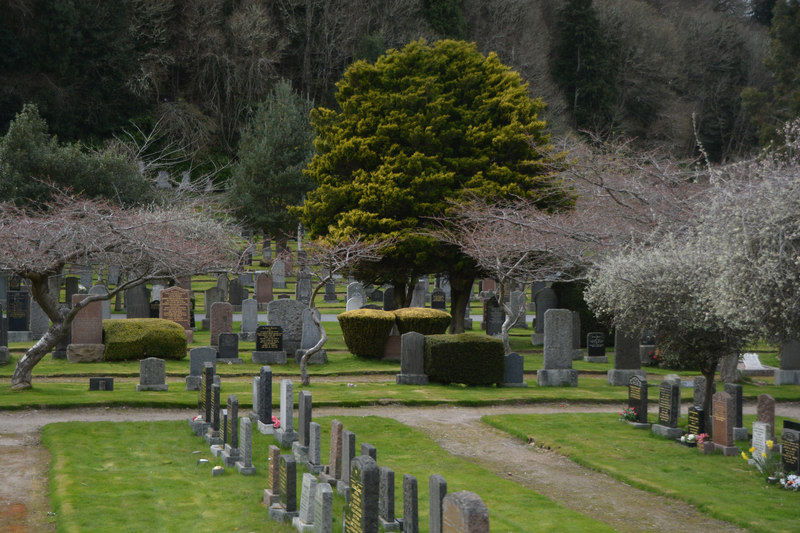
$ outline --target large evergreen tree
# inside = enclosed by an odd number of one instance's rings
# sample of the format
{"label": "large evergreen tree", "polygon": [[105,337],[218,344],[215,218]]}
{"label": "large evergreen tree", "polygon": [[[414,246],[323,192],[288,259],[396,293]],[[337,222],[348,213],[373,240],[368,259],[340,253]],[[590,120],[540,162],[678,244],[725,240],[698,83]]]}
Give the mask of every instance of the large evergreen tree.
{"label": "large evergreen tree", "polygon": [[313,151],[311,127],[309,121],[310,102],[293,91],[288,80],[278,83],[265,102],[259,105],[241,136],[238,154],[238,162],[233,169],[227,191],[227,201],[242,224],[283,240],[297,228],[297,217],[287,210],[287,206],[301,203],[305,194],[314,187],[312,181],[303,175],[303,169],[310,159]]}
{"label": "large evergreen tree", "polygon": [[483,57],[475,45],[448,39],[429,45],[423,41],[412,42],[401,51],[393,50],[372,64],[362,61],[352,64],[338,84],[337,100],[342,111],[320,108],[312,111],[312,122],[317,134],[316,153],[306,172],[318,185],[299,211],[304,225],[316,235],[367,235],[376,238],[397,238],[399,243],[388,251],[376,267],[359,271],[362,278],[395,285],[395,297],[405,305],[418,276],[435,272],[447,272],[453,289],[452,308],[455,328],[463,327],[463,309],[476,272],[474,263],[452,246],[446,246],[423,232],[438,217],[447,213],[450,201],[475,195],[485,198],[519,197],[532,200],[544,208],[558,208],[570,202],[552,177],[559,160],[548,147],[545,123],[537,118],[543,102],[531,99],[518,73],[503,65],[493,53]]}

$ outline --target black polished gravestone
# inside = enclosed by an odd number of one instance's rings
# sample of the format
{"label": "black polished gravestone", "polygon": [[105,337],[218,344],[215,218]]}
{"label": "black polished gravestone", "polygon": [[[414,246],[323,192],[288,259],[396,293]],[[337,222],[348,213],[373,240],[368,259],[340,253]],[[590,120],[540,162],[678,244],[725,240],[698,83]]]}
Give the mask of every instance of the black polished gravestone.
{"label": "black polished gravestone", "polygon": [[688,410],[688,433],[697,435],[705,433],[705,421],[703,409],[696,406],[691,406]]}
{"label": "black polished gravestone", "polygon": [[257,327],[256,332],[256,351],[283,351],[283,330],[281,326],[270,326],[262,325]]}
{"label": "black polished gravestone", "polygon": [[238,358],[239,338],[237,334],[233,333],[219,333],[218,350],[217,359],[234,359]]}
{"label": "black polished gravestone", "polygon": [[379,486],[380,482],[379,469],[375,460],[368,456],[360,456],[353,459],[351,463],[350,480],[350,496],[349,503],[345,508],[343,519],[343,533],[377,533],[379,529]]}
{"label": "black polished gravestone", "polygon": [[397,309],[394,296],[395,296],[394,289],[393,287],[389,287],[384,291],[383,298],[383,310],[388,311],[392,311]]}
{"label": "black polished gravestone", "polygon": [[635,422],[643,424],[647,424],[647,408],[648,396],[647,381],[637,376],[632,376],[629,381],[628,388],[628,406],[634,409],[636,414],[636,418]]}
{"label": "black polished gravestone", "polygon": [[602,332],[592,332],[587,334],[587,357],[606,357],[606,349],[605,334]]}
{"label": "black polished gravestone", "polygon": [[782,434],[782,460],[785,474],[800,474],[800,430],[787,428],[785,422]]}
{"label": "black polished gravestone", "polygon": [[446,295],[444,290],[436,288],[431,295],[431,308],[433,309],[446,310]]}
{"label": "black polished gravestone", "polygon": [[160,300],[155,300],[150,302],[149,318],[159,318],[160,314]]}
{"label": "black polished gravestone", "polygon": [[29,331],[30,304],[30,294],[26,291],[15,291],[9,290],[7,293],[7,311],[8,331]]}
{"label": "black polished gravestone", "polygon": [[503,309],[496,297],[491,297],[486,304],[486,334],[492,336],[501,334],[502,330],[502,326],[505,319],[505,314]]}
{"label": "black polished gravestone", "polygon": [[680,406],[680,393],[679,386],[674,383],[666,381],[662,381],[659,388],[659,401],[658,424],[672,428],[677,427],[677,423]]}
{"label": "black polished gravestone", "polygon": [[114,387],[114,377],[89,377],[89,391],[113,391]]}

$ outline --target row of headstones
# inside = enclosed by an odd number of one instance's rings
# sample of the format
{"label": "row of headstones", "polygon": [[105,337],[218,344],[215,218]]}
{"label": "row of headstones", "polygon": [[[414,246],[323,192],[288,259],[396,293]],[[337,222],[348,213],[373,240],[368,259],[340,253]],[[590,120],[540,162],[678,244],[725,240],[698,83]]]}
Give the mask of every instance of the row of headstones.
{"label": "row of headstones", "polygon": [[[748,440],[748,432],[743,426],[742,397],[742,386],[728,383],[724,384],[725,390],[713,393],[711,413],[704,413],[703,407],[705,395],[705,378],[696,377],[693,384],[694,388],[693,404],[688,409],[688,433],[695,435],[710,434],[711,438],[705,451],[719,450],[725,455],[739,455],[739,450],[734,441]],[[657,423],[651,426],[654,433],[668,438],[677,439],[683,434],[683,429],[678,427],[681,401],[681,378],[668,376],[659,386],[659,395]],[[767,440],[774,440],[775,414],[775,400],[771,395],[763,394],[757,398],[757,415],[753,424],[751,444],[757,454],[768,453]],[[784,468],[787,473],[800,473],[800,451],[797,446],[800,441],[800,424],[792,421],[784,421],[781,451]],[[635,423],[640,426],[647,426],[648,385],[646,380],[633,375],[628,386],[628,406],[633,408],[637,416]]]}

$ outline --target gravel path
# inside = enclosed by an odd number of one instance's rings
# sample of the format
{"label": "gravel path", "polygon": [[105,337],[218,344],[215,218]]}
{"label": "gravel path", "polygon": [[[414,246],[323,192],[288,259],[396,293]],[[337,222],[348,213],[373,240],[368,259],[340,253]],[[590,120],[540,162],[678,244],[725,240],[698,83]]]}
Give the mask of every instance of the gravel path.
{"label": "gravel path", "polygon": [[[570,508],[598,519],[621,531],[741,531],[732,525],[709,518],[687,504],[636,489],[599,472],[584,468],[557,454],[519,441],[482,423],[479,417],[490,414],[584,412],[618,412],[618,407],[590,404],[537,404],[533,405],[471,408],[461,407],[415,407],[393,406],[353,408],[316,408],[315,415],[354,416],[376,415],[390,417],[422,431],[450,453],[481,465],[493,472],[534,490]],[[0,532],[31,532],[54,531],[47,523],[47,474],[50,457],[40,442],[41,428],[48,423],[67,421],[111,421],[184,420],[195,414],[195,409],[90,408],[86,409],[49,409],[0,412],[0,462],[4,479],[0,486]],[[800,419],[800,404],[778,404],[776,414]],[[745,413],[755,413],[755,404],[745,404]]]}

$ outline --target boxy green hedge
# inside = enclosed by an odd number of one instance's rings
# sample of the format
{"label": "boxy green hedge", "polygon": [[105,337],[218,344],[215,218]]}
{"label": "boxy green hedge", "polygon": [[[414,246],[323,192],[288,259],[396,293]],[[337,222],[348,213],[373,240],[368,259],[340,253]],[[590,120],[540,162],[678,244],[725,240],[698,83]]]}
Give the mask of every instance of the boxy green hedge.
{"label": "boxy green hedge", "polygon": [[392,311],[394,313],[400,334],[411,332],[416,332],[426,335],[431,335],[442,334],[446,332],[451,322],[451,315],[447,312],[436,309],[412,307],[414,308],[403,308]]}
{"label": "boxy green hedge", "polygon": [[481,385],[502,384],[504,377],[504,348],[501,340],[490,336],[466,333],[453,335],[430,335],[425,337],[425,372],[431,381],[443,383],[461,383],[469,385]]}
{"label": "boxy green hedge", "polygon": [[103,321],[103,331],[105,348],[104,357],[106,361],[127,360],[138,360],[150,357],[179,360],[186,357],[187,351],[187,341],[186,334],[182,327],[176,323],[169,320],[150,318],[139,318],[137,319],[112,319]]}
{"label": "boxy green hedge", "polygon": [[356,309],[339,314],[337,318],[341,327],[345,344],[350,352],[358,357],[378,359],[383,357],[387,341],[395,322],[395,315],[391,312],[373,309]]}

